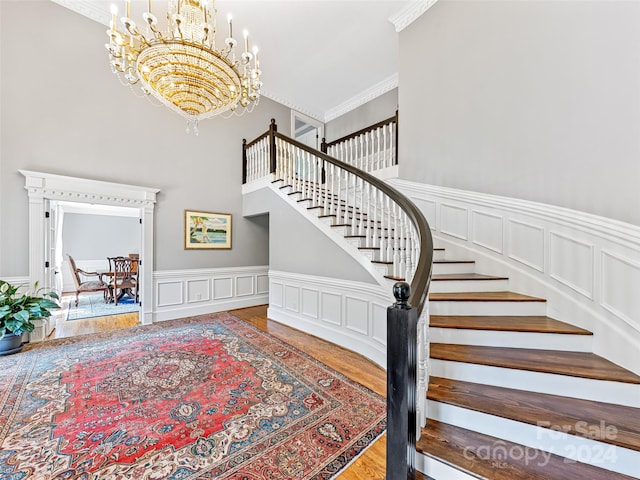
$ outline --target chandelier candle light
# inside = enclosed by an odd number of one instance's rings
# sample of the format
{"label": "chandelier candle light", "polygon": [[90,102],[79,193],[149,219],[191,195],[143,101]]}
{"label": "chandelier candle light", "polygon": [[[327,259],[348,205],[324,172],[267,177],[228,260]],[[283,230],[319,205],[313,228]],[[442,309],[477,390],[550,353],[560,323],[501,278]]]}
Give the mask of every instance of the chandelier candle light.
{"label": "chandelier candle light", "polygon": [[235,50],[237,43],[234,39],[231,14],[227,17],[229,35],[224,41],[225,46],[221,49],[216,49],[216,10],[212,0],[167,0],[166,31],[162,32],[157,18],[152,11],[152,0],[147,1],[147,11],[142,14],[145,26],[143,33],[131,18],[131,0],[125,0],[125,16],[120,19],[125,31],[118,30],[117,22],[118,8],[113,4],[111,8],[112,18],[108,34],[110,41],[105,45],[108,51],[112,70],[126,84],[133,85],[140,82],[143,93],[149,94],[188,120],[187,133],[191,123],[196,133],[198,121],[226,112],[240,114],[252,110],[258,104],[262,85],[260,78],[261,74],[256,47],[250,53],[248,31],[244,30],[244,50],[237,61]]}

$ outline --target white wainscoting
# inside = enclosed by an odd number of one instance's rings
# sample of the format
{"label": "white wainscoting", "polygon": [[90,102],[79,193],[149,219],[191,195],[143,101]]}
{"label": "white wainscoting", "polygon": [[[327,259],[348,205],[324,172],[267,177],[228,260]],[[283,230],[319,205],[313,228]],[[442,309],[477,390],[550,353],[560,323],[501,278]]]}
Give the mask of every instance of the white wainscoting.
{"label": "white wainscoting", "polygon": [[435,244],[446,249],[445,258],[451,259],[460,258],[476,260],[476,273],[508,275],[511,290],[543,297],[548,300],[548,316],[594,331],[594,352],[639,374],[638,352],[640,348],[640,232],[640,227],[601,217],[558,207],[515,199],[422,184],[394,178],[389,182],[411,198],[422,211],[432,227]]}
{"label": "white wainscoting", "polygon": [[256,266],[254,267],[234,267],[165,271],[156,271],[153,275],[154,304],[153,309],[153,321],[161,321],[269,303],[269,279],[267,266]]}
{"label": "white wainscoting", "polygon": [[270,287],[269,318],[292,327],[319,337],[365,356],[386,369],[386,310],[394,301],[391,291],[386,292],[382,286],[372,284],[286,272],[269,270]]}

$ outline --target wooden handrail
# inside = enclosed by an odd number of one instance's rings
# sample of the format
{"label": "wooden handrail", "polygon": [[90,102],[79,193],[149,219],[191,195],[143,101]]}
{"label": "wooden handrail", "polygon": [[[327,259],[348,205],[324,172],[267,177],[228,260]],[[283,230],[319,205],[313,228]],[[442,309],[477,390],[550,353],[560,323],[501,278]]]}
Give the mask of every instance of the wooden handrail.
{"label": "wooden handrail", "polygon": [[383,126],[387,125],[391,123],[397,122],[397,116],[398,118],[397,112],[394,116],[362,129],[337,139],[330,142],[325,142],[323,138],[323,143],[325,143],[328,148],[332,146],[343,142],[359,136],[370,131],[375,130]]}
{"label": "wooden handrail", "polygon": [[411,284],[411,294],[407,302],[413,307],[417,309],[419,317],[426,303],[428,286],[430,282],[433,256],[433,241],[428,223],[420,210],[404,195],[394,188],[370,174],[321,152],[276,131],[274,135],[296,147],[312,154],[319,158],[361,178],[381,191],[397,204],[408,216],[416,228],[421,242],[421,252]]}

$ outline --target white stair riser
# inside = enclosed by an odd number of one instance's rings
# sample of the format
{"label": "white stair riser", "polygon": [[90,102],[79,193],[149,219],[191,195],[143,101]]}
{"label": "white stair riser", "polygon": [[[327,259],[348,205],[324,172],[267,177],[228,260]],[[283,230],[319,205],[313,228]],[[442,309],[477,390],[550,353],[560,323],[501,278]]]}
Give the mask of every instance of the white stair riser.
{"label": "white stair riser", "polygon": [[475,263],[456,262],[440,263],[434,262],[432,274],[448,274],[471,273],[475,272]]}
{"label": "white stair riser", "polygon": [[323,223],[327,225],[333,225],[335,220],[334,217],[323,217],[318,219]]}
{"label": "white stair riser", "polygon": [[[428,401],[429,418],[518,444],[519,445],[507,448],[501,440],[497,440],[492,444],[486,445],[481,453],[494,460],[525,459],[533,465],[546,466],[552,453],[572,461],[577,461],[627,475],[637,474],[637,465],[640,465],[640,453],[603,442],[561,432],[560,429],[583,430],[588,426],[577,421],[572,424],[553,426],[556,430],[528,424],[434,401]],[[599,434],[603,438],[614,433],[605,424]]]}
{"label": "white stair riser", "polygon": [[429,301],[430,315],[486,315],[497,316],[512,315],[516,316],[521,315],[545,315],[547,306],[545,302],[532,302],[528,301],[522,302],[506,302],[490,301],[485,302],[477,301],[434,301]]}
{"label": "white stair riser", "polygon": [[640,385],[545,373],[466,363],[443,360],[431,358],[429,362],[429,375],[470,382],[528,391],[557,395],[622,405],[640,408]]}
{"label": "white stair riser", "polygon": [[441,281],[433,279],[430,285],[430,292],[444,293],[459,292],[487,292],[508,291],[508,280],[504,279],[480,280],[446,280]]}
{"label": "white stair riser", "polygon": [[359,250],[361,254],[365,256],[367,259],[371,260],[375,260],[379,254],[378,251],[374,250],[365,249],[363,250]]}
{"label": "white stair riser", "polygon": [[478,476],[469,474],[463,471],[429,456],[418,453],[416,455],[416,469],[435,480],[478,480]]}
{"label": "white stair riser", "polygon": [[547,350],[559,350],[579,352],[592,352],[593,336],[589,335],[556,334],[531,332],[495,331],[447,328],[429,327],[430,342],[452,344],[520,348],[525,348]]}
{"label": "white stair riser", "polygon": [[445,258],[445,251],[443,250],[438,250],[434,249],[433,254],[433,260],[435,261],[440,260],[444,260]]}

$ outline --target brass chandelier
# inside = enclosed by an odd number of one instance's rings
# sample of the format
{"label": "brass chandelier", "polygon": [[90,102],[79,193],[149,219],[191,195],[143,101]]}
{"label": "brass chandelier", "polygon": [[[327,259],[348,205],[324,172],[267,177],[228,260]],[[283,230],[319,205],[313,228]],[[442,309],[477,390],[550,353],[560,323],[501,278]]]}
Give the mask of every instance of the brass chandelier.
{"label": "brass chandelier", "polygon": [[197,132],[198,121],[226,112],[240,114],[253,109],[259,101],[262,84],[256,46],[250,53],[248,33],[244,30],[244,50],[236,60],[235,48],[238,42],[233,38],[232,19],[228,16],[228,33],[222,49],[216,48],[216,10],[212,0],[168,0],[164,33],[152,9],[152,1],[148,0],[146,10],[142,15],[144,22],[143,32],[131,18],[131,0],[125,0],[125,16],[121,18],[122,31],[117,28],[117,6],[111,6],[112,18],[110,28],[107,32],[110,40],[106,47],[108,51],[112,70],[126,84],[133,85],[139,82],[144,93],[149,94],[174,111],[185,117]]}

